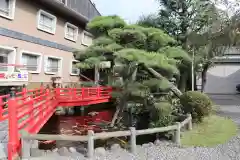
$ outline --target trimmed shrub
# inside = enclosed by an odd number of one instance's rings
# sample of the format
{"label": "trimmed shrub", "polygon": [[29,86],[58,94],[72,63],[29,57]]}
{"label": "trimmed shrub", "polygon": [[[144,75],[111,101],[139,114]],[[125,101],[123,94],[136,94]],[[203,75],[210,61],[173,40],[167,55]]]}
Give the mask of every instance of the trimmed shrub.
{"label": "trimmed shrub", "polygon": [[151,128],[158,127],[162,127],[167,126],[172,124],[174,120],[174,116],[172,114],[173,111],[172,106],[170,103],[166,102],[160,102],[155,104],[155,109],[152,110],[150,114],[151,114],[151,122],[149,127]]}
{"label": "trimmed shrub", "polygon": [[191,113],[192,115],[193,120],[196,122],[201,122],[203,118],[203,117],[207,116],[211,113],[213,108],[212,107],[212,102],[211,100],[207,95],[197,91],[187,91],[189,92],[185,92],[180,98],[180,102],[182,106],[182,111],[183,109],[184,113]]}

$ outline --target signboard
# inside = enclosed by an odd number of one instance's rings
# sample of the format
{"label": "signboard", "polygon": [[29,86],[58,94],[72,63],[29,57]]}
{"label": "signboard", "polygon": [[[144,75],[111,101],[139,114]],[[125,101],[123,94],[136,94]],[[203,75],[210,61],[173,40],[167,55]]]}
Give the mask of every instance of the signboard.
{"label": "signboard", "polygon": [[111,61],[102,61],[104,62],[100,62],[100,68],[103,68],[101,69],[106,68],[110,68],[111,66]]}
{"label": "signboard", "polygon": [[26,72],[0,72],[0,82],[27,82],[28,80],[28,73]]}

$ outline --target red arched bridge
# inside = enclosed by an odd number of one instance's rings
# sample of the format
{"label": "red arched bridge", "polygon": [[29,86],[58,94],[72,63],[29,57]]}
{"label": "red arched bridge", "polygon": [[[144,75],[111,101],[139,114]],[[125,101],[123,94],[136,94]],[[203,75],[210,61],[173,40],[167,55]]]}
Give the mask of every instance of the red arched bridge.
{"label": "red arched bridge", "polygon": [[[1,103],[0,112],[0,121],[8,120],[9,127],[8,136],[8,159],[12,160],[14,156],[18,154],[20,150],[21,146],[19,131],[24,130],[30,133],[38,133],[43,126],[49,119],[53,115],[55,111],[58,106],[64,107],[77,106],[84,106],[88,105],[101,103],[108,102],[110,98],[111,88],[109,87],[102,87],[81,88],[64,88],[46,89],[42,87],[38,89],[32,90],[23,89],[22,92],[14,93],[13,91],[8,95],[0,96],[0,105]],[[4,99],[8,99],[8,100],[4,102]]]}

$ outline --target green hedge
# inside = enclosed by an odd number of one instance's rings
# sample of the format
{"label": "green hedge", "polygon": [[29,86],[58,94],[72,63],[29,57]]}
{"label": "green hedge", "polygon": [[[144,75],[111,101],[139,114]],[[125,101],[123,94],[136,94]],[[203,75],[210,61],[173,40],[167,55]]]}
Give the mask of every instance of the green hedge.
{"label": "green hedge", "polygon": [[212,111],[213,108],[211,107],[213,106],[212,103],[211,99],[205,94],[197,91],[187,91],[189,92],[185,92],[180,98],[180,102],[182,106],[182,111],[183,109],[184,113],[191,113],[192,115],[193,120],[196,122],[201,122],[204,117],[209,115]]}

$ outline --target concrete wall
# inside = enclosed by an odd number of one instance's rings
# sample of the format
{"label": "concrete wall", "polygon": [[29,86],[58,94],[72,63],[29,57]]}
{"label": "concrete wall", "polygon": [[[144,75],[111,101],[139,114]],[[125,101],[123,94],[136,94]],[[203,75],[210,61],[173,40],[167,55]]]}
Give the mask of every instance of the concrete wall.
{"label": "concrete wall", "polygon": [[225,63],[221,64],[215,64],[215,66],[209,69],[207,73],[207,80],[204,92],[208,94],[213,101],[218,105],[239,105],[240,103],[240,96],[236,91],[236,85],[240,83],[240,64],[232,63]]}
{"label": "concrete wall", "polygon": [[236,85],[239,84],[240,84],[240,64],[216,64],[216,65],[208,70],[207,75],[207,80],[205,88],[205,92],[211,94],[235,94],[236,92]]}

